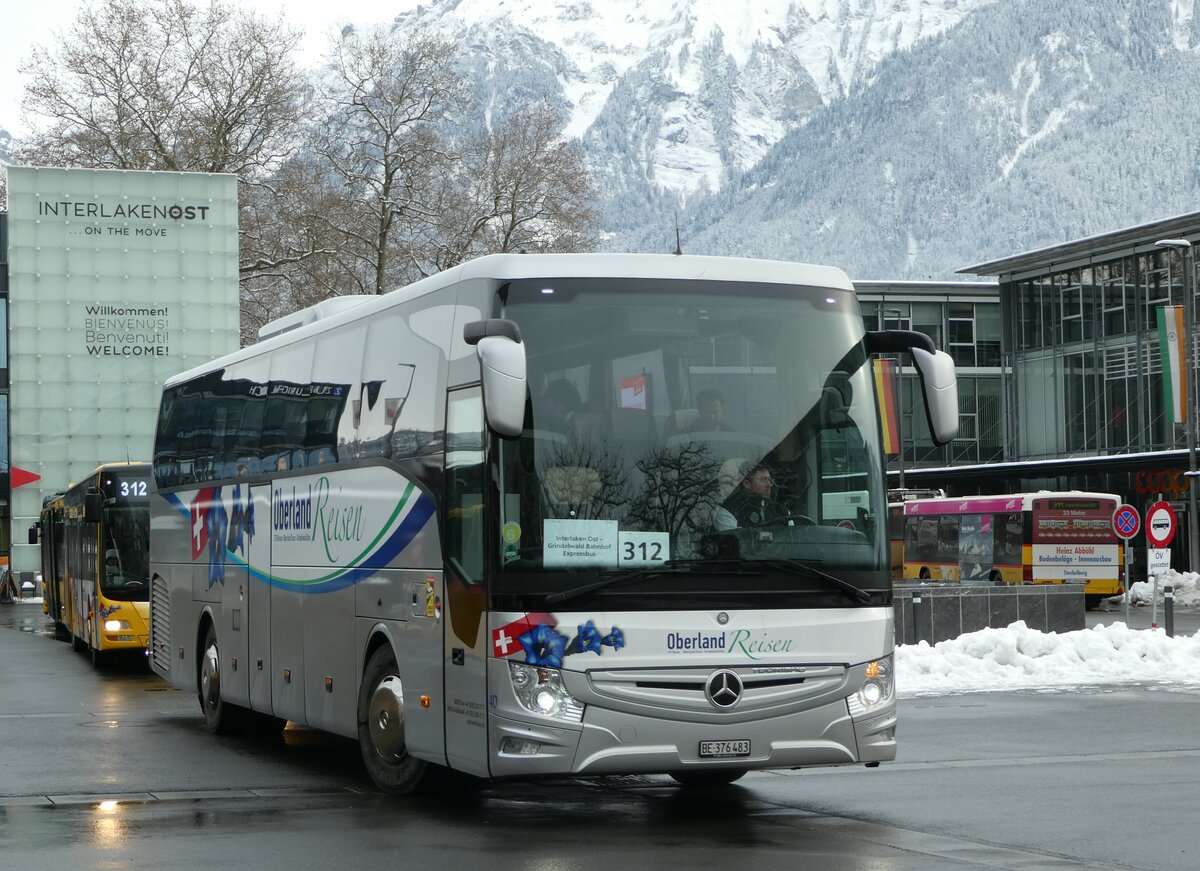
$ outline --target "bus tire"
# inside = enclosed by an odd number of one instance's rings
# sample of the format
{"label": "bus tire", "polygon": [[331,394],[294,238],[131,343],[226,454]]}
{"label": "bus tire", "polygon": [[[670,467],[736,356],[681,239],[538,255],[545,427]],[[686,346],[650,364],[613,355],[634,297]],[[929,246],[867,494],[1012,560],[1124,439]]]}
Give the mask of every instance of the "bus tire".
{"label": "bus tire", "polygon": [[994,586],[1000,586],[1004,584],[1002,573],[996,570],[992,570],[989,576],[989,583]]}
{"label": "bus tire", "polygon": [[682,786],[689,788],[711,788],[729,785],[742,777],[748,772],[744,769],[714,769],[702,771],[679,771],[670,773],[671,777]]}
{"label": "bus tire", "polygon": [[238,707],[224,701],[221,694],[220,675],[220,658],[216,629],[209,623],[201,646],[197,677],[198,697],[204,718],[205,729],[215,734],[229,734],[239,730],[243,722]]}
{"label": "bus tire", "polygon": [[919,572],[918,580],[926,581],[931,580],[931,575],[930,570],[926,567],[922,567]]}
{"label": "bus tire", "polygon": [[405,699],[398,667],[390,646],[385,643],[372,653],[365,669],[358,700],[358,733],[360,752],[366,769],[373,782],[384,792],[403,795],[411,794],[419,788],[427,773],[428,763],[409,756],[405,743]]}

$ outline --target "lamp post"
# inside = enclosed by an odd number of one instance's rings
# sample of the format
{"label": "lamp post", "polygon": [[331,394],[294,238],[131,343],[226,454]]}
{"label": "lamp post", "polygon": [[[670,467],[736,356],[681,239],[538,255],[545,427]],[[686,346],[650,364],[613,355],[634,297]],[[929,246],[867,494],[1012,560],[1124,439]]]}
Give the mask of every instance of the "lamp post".
{"label": "lamp post", "polygon": [[1194,251],[1192,243],[1185,239],[1165,239],[1155,242],[1157,246],[1179,250],[1183,259],[1184,335],[1182,343],[1183,353],[1183,365],[1187,387],[1184,399],[1186,405],[1184,417],[1188,456],[1188,526],[1189,571],[1200,571],[1200,533],[1198,529],[1196,481],[1197,476],[1196,443],[1196,427],[1195,376],[1192,361],[1194,309],[1193,285],[1194,279]]}

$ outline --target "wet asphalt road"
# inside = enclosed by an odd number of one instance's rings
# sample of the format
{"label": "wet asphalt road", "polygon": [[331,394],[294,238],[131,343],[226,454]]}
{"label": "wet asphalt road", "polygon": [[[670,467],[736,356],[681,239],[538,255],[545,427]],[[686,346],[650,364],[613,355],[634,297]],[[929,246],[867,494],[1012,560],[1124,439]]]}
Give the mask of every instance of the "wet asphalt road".
{"label": "wet asphalt road", "polygon": [[979,694],[902,700],[900,760],[872,771],[860,767],[752,774],[726,790],[690,793],[663,777],[608,778],[597,781],[452,783],[432,798],[398,799],[377,794],[362,772],[355,743],[293,726],[280,739],[218,738],[202,731],[196,701],[165,685],[138,663],[115,663],[97,672],[69,645],[50,638],[37,605],[0,606],[0,869],[107,868],[138,869],[422,867],[583,871],[645,868],[850,869],[1074,868],[1193,869],[1200,865],[1200,728],[1200,691],[1166,687],[1124,687],[1076,692]]}

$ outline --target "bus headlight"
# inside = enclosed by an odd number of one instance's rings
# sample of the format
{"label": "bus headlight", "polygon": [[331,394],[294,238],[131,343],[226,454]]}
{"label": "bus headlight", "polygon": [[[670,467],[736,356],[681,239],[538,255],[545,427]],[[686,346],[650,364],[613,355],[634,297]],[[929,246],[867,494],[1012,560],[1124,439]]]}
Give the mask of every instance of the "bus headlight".
{"label": "bus headlight", "polygon": [[115,620],[109,619],[104,624],[104,630],[107,632],[116,632],[130,629],[130,622],[123,620]]}
{"label": "bus headlight", "polygon": [[558,669],[534,666],[510,661],[509,666],[510,680],[516,697],[521,706],[530,713],[570,722],[581,722],[584,708],[583,704],[568,693],[563,685],[561,673]]}
{"label": "bus headlight", "polygon": [[847,698],[850,713],[853,718],[871,714],[881,706],[894,701],[893,657],[890,655],[882,659],[870,661],[860,666],[863,673],[863,682],[861,688]]}

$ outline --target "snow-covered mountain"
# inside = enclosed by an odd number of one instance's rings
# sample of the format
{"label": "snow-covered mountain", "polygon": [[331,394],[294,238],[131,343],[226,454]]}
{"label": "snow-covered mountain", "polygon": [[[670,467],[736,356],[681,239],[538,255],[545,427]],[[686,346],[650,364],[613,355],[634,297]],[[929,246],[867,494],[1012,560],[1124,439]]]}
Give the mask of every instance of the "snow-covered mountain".
{"label": "snow-covered mountain", "polygon": [[566,112],[605,194],[604,223],[613,250],[671,250],[678,216],[686,250],[837,263],[859,278],[947,277],[971,263],[1200,208],[1200,120],[1193,110],[1200,72],[1200,0],[1092,0],[1054,4],[1036,0],[436,0],[403,8],[397,23],[428,26],[465,46],[478,96],[492,117],[545,94]]}
{"label": "snow-covered mountain", "polygon": [[566,133],[583,140],[608,192],[626,191],[642,199],[659,189],[670,192],[673,207],[695,192],[721,189],[731,176],[756,164],[777,141],[820,109],[837,102],[859,82],[869,78],[883,58],[955,26],[967,13],[994,0],[628,0],[437,0],[408,8],[395,19],[405,29],[420,27],[454,38],[465,50],[481,105],[502,113],[521,101],[548,96],[571,118]]}

